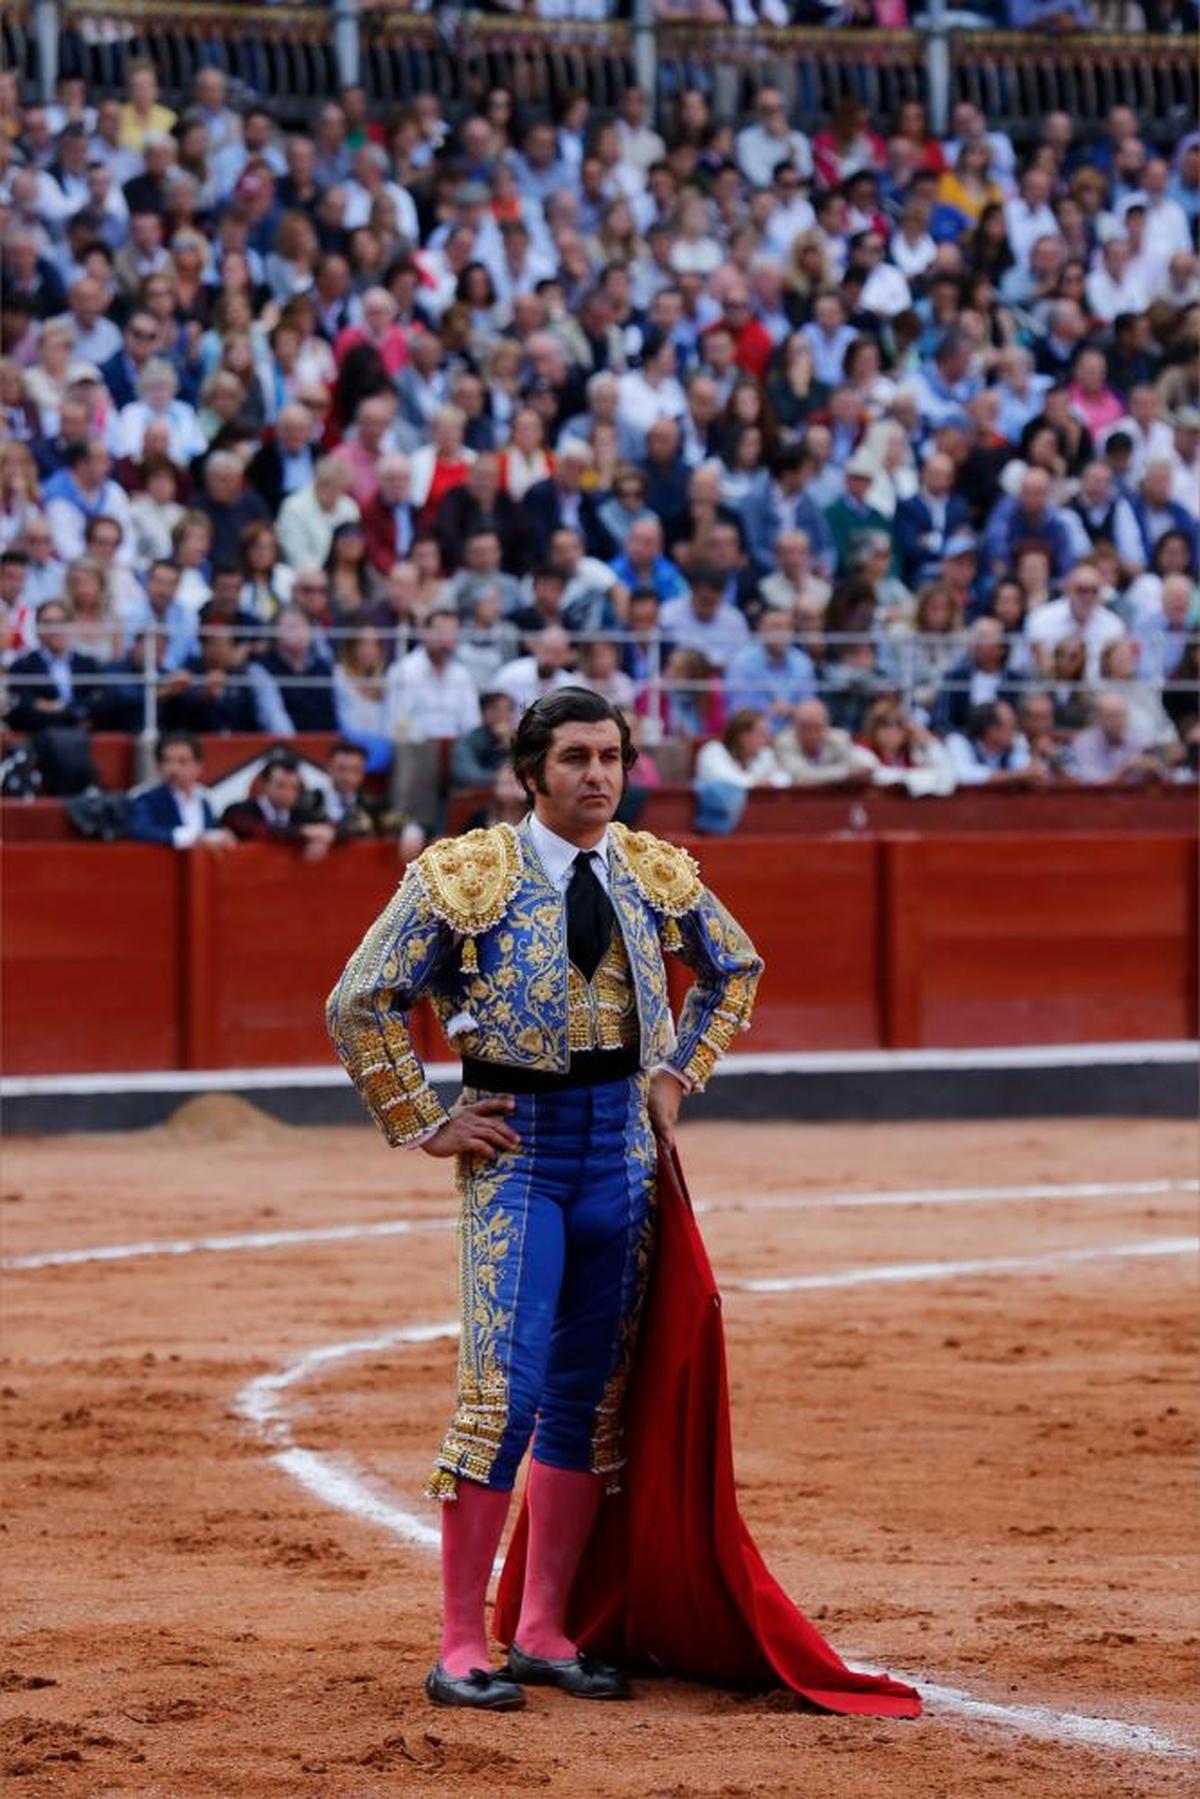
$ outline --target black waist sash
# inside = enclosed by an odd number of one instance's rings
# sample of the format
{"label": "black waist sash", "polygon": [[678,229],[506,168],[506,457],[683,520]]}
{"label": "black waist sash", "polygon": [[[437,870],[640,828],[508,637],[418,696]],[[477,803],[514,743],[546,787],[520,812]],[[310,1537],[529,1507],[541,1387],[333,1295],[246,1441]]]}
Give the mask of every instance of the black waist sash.
{"label": "black waist sash", "polygon": [[516,1094],[564,1091],[628,1078],[639,1071],[640,1057],[636,1046],[612,1050],[586,1050],[572,1054],[567,1072],[548,1071],[490,1062],[467,1056],[462,1061],[463,1085],[489,1092]]}

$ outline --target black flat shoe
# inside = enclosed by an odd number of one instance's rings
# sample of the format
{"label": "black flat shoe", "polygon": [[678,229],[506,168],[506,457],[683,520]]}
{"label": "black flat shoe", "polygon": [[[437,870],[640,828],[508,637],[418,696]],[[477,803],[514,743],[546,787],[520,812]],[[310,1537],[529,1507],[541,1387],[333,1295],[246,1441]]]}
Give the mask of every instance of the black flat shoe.
{"label": "black flat shoe", "polygon": [[580,1652],[575,1657],[559,1659],[540,1658],[525,1654],[515,1643],[511,1646],[505,1673],[523,1684],[552,1686],[579,1698],[607,1700],[626,1700],[632,1697],[628,1680],[622,1671]]}
{"label": "black flat shoe", "polygon": [[426,1676],[425,1689],[428,1698],[434,1705],[510,1712],[526,1706],[525,1694],[506,1669],[496,1670],[474,1668],[465,1677],[448,1674],[439,1661]]}

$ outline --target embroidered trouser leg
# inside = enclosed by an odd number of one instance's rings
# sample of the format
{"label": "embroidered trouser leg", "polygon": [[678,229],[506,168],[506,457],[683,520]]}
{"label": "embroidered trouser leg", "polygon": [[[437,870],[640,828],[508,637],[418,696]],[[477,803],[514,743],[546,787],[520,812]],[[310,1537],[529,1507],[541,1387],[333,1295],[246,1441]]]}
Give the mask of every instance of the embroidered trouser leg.
{"label": "embroidered trouser leg", "polygon": [[534,1457],[552,1466],[612,1475],[621,1464],[620,1417],[649,1259],[655,1174],[654,1140],[646,1112],[646,1077],[637,1076],[597,1086],[518,1097],[509,1121],[522,1139],[520,1150],[493,1159],[463,1158],[459,1165],[461,1330],[457,1411],[438,1457],[430,1493],[449,1498],[459,1476],[508,1490],[535,1429]]}

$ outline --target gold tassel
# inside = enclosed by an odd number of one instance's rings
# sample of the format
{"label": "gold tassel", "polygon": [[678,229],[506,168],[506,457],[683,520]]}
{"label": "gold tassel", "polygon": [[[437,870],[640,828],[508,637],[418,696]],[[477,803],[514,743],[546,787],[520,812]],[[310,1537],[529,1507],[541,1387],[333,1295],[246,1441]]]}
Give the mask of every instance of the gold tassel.
{"label": "gold tassel", "polygon": [[457,1500],[458,1477],[442,1467],[435,1468],[425,1489],[425,1496],[429,1499],[445,1503]]}
{"label": "gold tassel", "polygon": [[666,950],[673,953],[677,953],[683,949],[683,942],[677,921],[672,917],[667,917],[663,933],[663,945]]}
{"label": "gold tassel", "polygon": [[461,957],[461,971],[465,974],[470,975],[478,972],[478,963],[477,948],[474,936],[469,935],[464,938]]}

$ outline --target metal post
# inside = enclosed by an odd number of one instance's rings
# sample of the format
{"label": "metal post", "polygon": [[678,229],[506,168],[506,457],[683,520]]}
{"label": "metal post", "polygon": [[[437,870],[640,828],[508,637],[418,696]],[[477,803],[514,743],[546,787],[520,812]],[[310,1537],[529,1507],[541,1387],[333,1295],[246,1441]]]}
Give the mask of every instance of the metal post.
{"label": "metal post", "polygon": [[48,105],[53,99],[58,76],[60,27],[60,0],[35,0],[33,20],[37,53],[37,79],[39,100]]}
{"label": "metal post", "polygon": [[649,122],[654,126],[657,122],[657,40],[655,26],[655,0],[634,0],[632,27],[633,66],[635,83],[646,95]]}
{"label": "metal post", "polygon": [[135,777],[138,783],[151,778],[155,765],[155,751],[158,735],[157,654],[157,627],[152,624],[145,630],[143,641],[142,675],[143,679],[143,726],[135,748]]}
{"label": "metal post", "polygon": [[340,85],[344,88],[360,85],[361,73],[359,24],[360,0],[331,0],[334,30],[334,45]]}
{"label": "metal post", "polygon": [[926,92],[930,128],[935,136],[944,136],[948,128],[950,109],[950,48],[947,0],[928,0],[926,20],[925,53]]}

